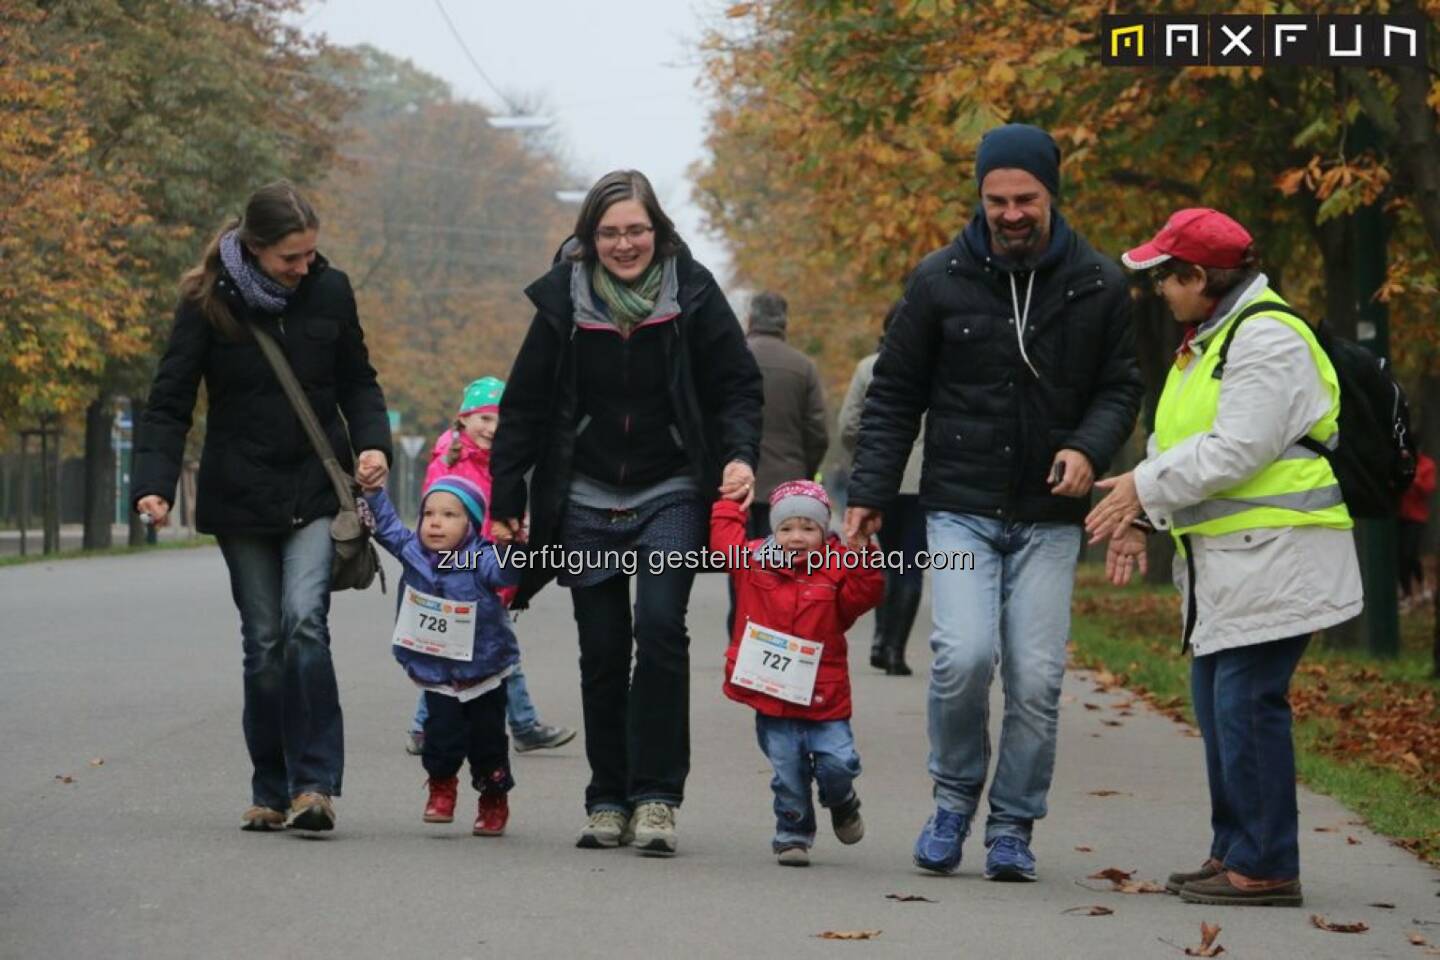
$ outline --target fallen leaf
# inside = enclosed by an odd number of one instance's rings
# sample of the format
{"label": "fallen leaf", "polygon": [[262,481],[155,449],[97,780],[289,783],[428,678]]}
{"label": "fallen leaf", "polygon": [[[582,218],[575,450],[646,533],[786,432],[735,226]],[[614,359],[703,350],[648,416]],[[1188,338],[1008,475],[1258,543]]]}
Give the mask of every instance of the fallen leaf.
{"label": "fallen leaf", "polygon": [[923,896],[910,894],[903,895],[891,893],[886,895],[886,899],[894,900],[900,902],[917,902],[936,903],[937,901]]}
{"label": "fallen leaf", "polygon": [[98,758],[98,757],[90,760],[89,762],[92,767],[98,767],[104,765],[105,761],[103,758]]}
{"label": "fallen leaf", "polygon": [[836,940],[868,940],[876,938],[881,934],[882,930],[856,930],[854,931],[824,931],[816,935],[819,939]]}
{"label": "fallen leaf", "polygon": [[1123,722],[1110,719],[1103,719],[1101,724],[1111,727],[1119,727],[1123,726]]}
{"label": "fallen leaf", "polygon": [[1144,894],[1162,894],[1167,892],[1163,885],[1153,881],[1129,881],[1115,887],[1117,893],[1137,895]]}
{"label": "fallen leaf", "polygon": [[1376,902],[1368,904],[1369,907],[1384,909],[1395,909],[1396,905],[1394,903],[1380,902]]}
{"label": "fallen leaf", "polygon": [[1353,836],[1347,836],[1346,841],[1348,845],[1361,845],[1362,841]]}
{"label": "fallen leaf", "polygon": [[1427,939],[1424,936],[1417,932],[1411,932],[1408,936],[1409,943],[1415,946],[1429,946]]}
{"label": "fallen leaf", "polygon": [[1368,924],[1363,921],[1357,921],[1346,923],[1338,923],[1329,921],[1324,915],[1313,914],[1309,917],[1313,926],[1326,931],[1340,933],[1362,933],[1369,930]]}
{"label": "fallen leaf", "polygon": [[75,782],[73,777],[69,775],[56,774],[54,779],[65,784],[70,784]]}
{"label": "fallen leaf", "polygon": [[1074,851],[1085,853],[1089,853],[1093,852],[1093,848],[1086,846],[1076,846]]}
{"label": "fallen leaf", "polygon": [[1313,832],[1326,833],[1333,832],[1337,832],[1336,828],[1332,827],[1315,827]]}
{"label": "fallen leaf", "polygon": [[1127,796],[1130,795],[1121,791],[1106,789],[1091,791],[1089,795],[1098,797]]}
{"label": "fallen leaf", "polygon": [[1085,702],[1083,705],[1086,710],[1097,711],[1102,709],[1100,705],[1088,702]]}
{"label": "fallen leaf", "polygon": [[1061,912],[1063,914],[1076,914],[1093,917],[1104,916],[1109,916],[1114,914],[1114,910],[1104,906],[1096,905],[1072,907]]}
{"label": "fallen leaf", "polygon": [[1216,957],[1224,953],[1224,947],[1215,943],[1221,930],[1219,925],[1202,922],[1201,926],[1202,940],[1198,947],[1184,949],[1187,956]]}
{"label": "fallen leaf", "polygon": [[1107,880],[1117,886],[1129,880],[1135,872],[1134,870],[1126,871],[1116,867],[1109,867],[1087,876],[1087,879],[1096,879]]}

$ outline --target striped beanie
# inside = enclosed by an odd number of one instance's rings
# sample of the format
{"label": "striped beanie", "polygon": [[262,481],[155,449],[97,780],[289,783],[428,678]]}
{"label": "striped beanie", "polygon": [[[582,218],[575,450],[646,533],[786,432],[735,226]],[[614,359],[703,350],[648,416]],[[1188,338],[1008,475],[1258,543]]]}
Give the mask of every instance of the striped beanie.
{"label": "striped beanie", "polygon": [[441,476],[428,488],[422,501],[422,514],[424,501],[437,492],[447,492],[459,499],[472,521],[477,532],[484,536],[483,526],[487,508],[485,496],[478,486],[472,481],[462,476],[450,474]]}
{"label": "striped beanie", "polygon": [[825,490],[820,484],[807,480],[797,480],[779,484],[770,496],[770,524],[772,529],[776,529],[789,519],[799,517],[812,520],[824,529],[828,529],[831,518],[831,504]]}

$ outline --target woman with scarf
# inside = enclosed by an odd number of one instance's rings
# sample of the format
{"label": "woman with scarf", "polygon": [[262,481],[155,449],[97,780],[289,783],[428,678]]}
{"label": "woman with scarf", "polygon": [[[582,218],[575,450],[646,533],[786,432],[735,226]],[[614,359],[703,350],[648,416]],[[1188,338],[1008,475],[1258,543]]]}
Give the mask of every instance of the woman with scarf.
{"label": "woman with scarf", "polygon": [[367,488],[381,485],[387,475],[391,449],[386,405],[365,345],[349,280],[315,251],[320,220],[293,185],[280,180],[253,193],[241,218],[230,223],[212,241],[198,265],[183,277],[174,327],[152,386],[136,440],[132,495],[135,509],[158,527],[167,523],[201,379],[208,394],[207,428],[198,479],[197,529],[216,536],[228,568],[233,598],[241,617],[244,685],[243,729],[253,765],[252,804],[242,816],[242,829],[262,832],[288,825],[305,830],[332,830],[343,771],[343,730],[327,622],[333,547],[329,527],[339,505],[331,481],[251,332],[258,327],[278,340],[343,468]]}
{"label": "woman with scarf", "polygon": [[[645,854],[667,856],[676,852],[675,816],[689,769],[689,672],[686,612],[695,569],[678,564],[650,566],[655,551],[697,554],[706,546],[709,504],[718,497],[750,504],[761,429],[762,381],[738,322],[713,276],[691,256],[642,173],[626,169],[605,175],[589,190],[571,237],[552,268],[525,291],[538,310],[508,378],[492,456],[494,539],[501,545],[519,538],[528,504],[532,557],[545,545],[584,552],[592,563],[568,569],[528,569],[513,606],[521,608],[551,576],[570,589],[578,629],[586,751],[591,770],[581,848],[615,847],[633,842]],[[634,616],[624,551],[636,551]]]}

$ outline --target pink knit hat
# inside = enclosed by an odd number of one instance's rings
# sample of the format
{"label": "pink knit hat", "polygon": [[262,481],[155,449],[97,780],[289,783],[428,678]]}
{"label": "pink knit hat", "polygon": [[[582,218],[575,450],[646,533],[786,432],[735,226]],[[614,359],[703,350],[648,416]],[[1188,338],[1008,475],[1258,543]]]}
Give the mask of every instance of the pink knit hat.
{"label": "pink knit hat", "polygon": [[794,480],[777,485],[770,497],[770,524],[772,529],[776,529],[788,519],[799,517],[811,520],[827,530],[831,519],[831,505],[826,491],[820,484],[807,480]]}

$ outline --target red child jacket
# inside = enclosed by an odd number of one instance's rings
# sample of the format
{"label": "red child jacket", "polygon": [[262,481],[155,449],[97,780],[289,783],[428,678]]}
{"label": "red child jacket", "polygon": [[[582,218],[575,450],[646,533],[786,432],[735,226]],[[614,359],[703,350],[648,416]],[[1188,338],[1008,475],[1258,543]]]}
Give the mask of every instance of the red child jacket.
{"label": "red child jacket", "polygon": [[[736,616],[726,659],[724,694],[769,716],[817,721],[848,719],[852,712],[845,631],[864,613],[880,604],[884,591],[884,574],[878,565],[847,570],[838,557],[808,576],[802,560],[795,569],[764,567],[757,556],[764,539],[746,541],[746,514],[735,501],[717,500],[711,509],[710,546],[713,551],[749,550],[750,566],[732,564],[729,572],[736,591]],[[747,619],[782,632],[821,643],[823,648],[811,704],[807,707],[731,684],[730,679]],[[832,533],[825,547],[838,554],[853,553]]]}

